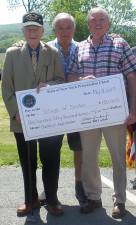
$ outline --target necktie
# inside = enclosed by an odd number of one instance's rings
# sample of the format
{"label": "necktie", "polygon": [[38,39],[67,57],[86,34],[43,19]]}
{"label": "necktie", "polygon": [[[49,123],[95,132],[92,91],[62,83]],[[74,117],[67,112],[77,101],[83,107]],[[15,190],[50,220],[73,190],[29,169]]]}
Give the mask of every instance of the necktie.
{"label": "necktie", "polygon": [[36,51],[34,49],[32,52],[32,64],[34,72],[36,72],[37,64],[37,58]]}

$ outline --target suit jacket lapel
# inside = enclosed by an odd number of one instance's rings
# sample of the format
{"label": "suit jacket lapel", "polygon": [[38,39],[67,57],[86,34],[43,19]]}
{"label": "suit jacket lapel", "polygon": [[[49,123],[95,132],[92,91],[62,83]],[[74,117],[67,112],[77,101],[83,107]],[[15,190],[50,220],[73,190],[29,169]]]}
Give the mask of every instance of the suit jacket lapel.
{"label": "suit jacket lapel", "polygon": [[37,70],[37,78],[38,76],[40,81],[46,80],[45,79],[45,72],[46,74],[47,76],[48,68],[49,64],[50,66],[51,59],[51,55],[49,51],[47,51],[47,48],[43,45],[45,44],[41,42],[40,45],[39,57],[38,61]]}
{"label": "suit jacket lapel", "polygon": [[21,49],[21,52],[22,56],[25,66],[25,70],[28,74],[29,77],[34,77],[37,85],[40,81],[44,81],[46,80],[45,77],[47,75],[48,69],[49,64],[50,66],[51,60],[51,54],[47,49],[45,45],[44,47],[44,43],[40,42],[39,58],[38,59],[37,68],[36,73],[34,73],[31,60],[29,53],[28,47],[26,42]]}
{"label": "suit jacket lapel", "polygon": [[27,48],[27,44],[26,41],[21,49],[21,52],[23,60],[25,65],[25,69],[28,74],[28,76],[31,76],[29,77],[34,76],[34,74],[32,66],[31,59],[29,53],[28,46]]}

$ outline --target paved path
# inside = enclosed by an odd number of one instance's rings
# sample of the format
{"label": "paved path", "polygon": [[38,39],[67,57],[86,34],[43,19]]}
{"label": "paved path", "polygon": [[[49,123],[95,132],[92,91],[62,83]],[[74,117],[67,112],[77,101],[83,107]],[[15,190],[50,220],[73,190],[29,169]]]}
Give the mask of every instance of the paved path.
{"label": "paved path", "polygon": [[[63,216],[57,218],[52,216],[47,213],[45,208],[41,206],[40,212],[36,211],[33,217],[34,221],[30,223],[31,216],[20,218],[16,216],[16,209],[19,204],[23,202],[23,193],[22,174],[20,168],[16,168],[11,166],[12,167],[0,167],[0,225],[29,225],[33,224],[40,225],[103,225],[136,225],[136,190],[132,190],[129,180],[134,178],[135,174],[134,170],[128,171],[128,190],[131,195],[131,201],[127,200],[126,205],[128,212],[126,216],[121,220],[116,220],[111,218],[112,202],[111,198],[112,192],[111,186],[112,169],[101,169],[102,178],[107,178],[106,180],[104,179],[102,180],[107,184],[103,183],[103,192],[102,196],[103,208],[95,210],[93,213],[87,215],[83,215],[79,213],[79,208],[78,203],[74,195],[74,169],[61,169],[60,175],[59,190],[59,198],[62,203],[64,207],[65,212]],[[41,171],[42,170],[38,169],[37,174],[38,186],[39,194],[42,190]]]}

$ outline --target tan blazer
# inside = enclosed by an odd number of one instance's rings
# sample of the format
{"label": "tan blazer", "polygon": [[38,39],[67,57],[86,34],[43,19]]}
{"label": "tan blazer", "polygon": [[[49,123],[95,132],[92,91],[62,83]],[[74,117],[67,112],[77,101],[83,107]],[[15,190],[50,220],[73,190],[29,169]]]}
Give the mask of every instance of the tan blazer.
{"label": "tan blazer", "polygon": [[61,65],[60,60],[59,54],[57,49],[48,45],[44,43],[40,42],[40,48],[37,68],[36,73],[34,73],[31,60],[27,44],[25,42],[22,48],[16,47],[11,47],[7,49],[2,78],[2,95],[8,112],[10,117],[10,130],[14,132],[22,132],[22,129],[21,124],[17,123],[15,119],[14,118],[15,115],[18,111],[17,103],[15,95],[15,92],[21,90],[25,90],[29,89],[36,88],[40,81],[41,82],[42,82],[50,84],[55,84],[64,82],[64,78],[63,69]]}

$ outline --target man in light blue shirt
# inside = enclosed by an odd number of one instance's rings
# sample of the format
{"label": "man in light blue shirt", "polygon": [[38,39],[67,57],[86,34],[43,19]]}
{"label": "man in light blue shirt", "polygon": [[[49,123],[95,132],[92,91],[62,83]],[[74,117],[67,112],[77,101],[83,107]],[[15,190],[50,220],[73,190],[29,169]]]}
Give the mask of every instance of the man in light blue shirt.
{"label": "man in light blue shirt", "polygon": [[61,62],[63,66],[64,70],[65,77],[67,80],[67,76],[70,72],[71,68],[73,61],[72,63],[72,59],[75,53],[76,47],[77,49],[78,42],[76,42],[76,41],[72,39],[68,46],[66,54],[65,53],[63,47],[62,48],[61,44],[57,38],[56,38],[53,40],[48,42],[47,44],[48,44],[57,48],[58,50],[59,48],[60,54]]}
{"label": "man in light blue shirt", "polygon": [[[70,73],[73,61],[73,60],[78,43],[78,42],[74,41],[73,38],[75,30],[75,22],[74,17],[67,13],[59,13],[54,19],[52,24],[56,37],[57,38],[47,43],[48,44],[59,49],[60,55],[60,59],[62,63],[64,69],[65,79],[67,83],[67,75]],[[75,193],[80,205],[85,203],[86,201],[86,196],[85,196],[81,180],[81,166],[82,162],[81,151],[81,145],[80,136],[79,132],[77,132],[73,133],[67,134],[68,146],[69,144],[70,149],[74,151],[74,155],[75,175]],[[43,192],[40,197],[41,203],[42,201],[44,202],[45,197]]]}

